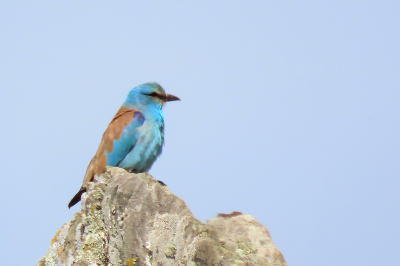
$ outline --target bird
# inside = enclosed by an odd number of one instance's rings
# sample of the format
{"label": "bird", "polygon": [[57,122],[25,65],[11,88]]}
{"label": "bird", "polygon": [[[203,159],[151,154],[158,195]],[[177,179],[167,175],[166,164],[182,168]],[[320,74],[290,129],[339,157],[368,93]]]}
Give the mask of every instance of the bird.
{"label": "bird", "polygon": [[87,183],[93,180],[94,176],[105,172],[106,166],[113,166],[123,168],[132,173],[140,173],[148,171],[161,153],[164,143],[164,117],[162,108],[166,102],[173,101],[180,101],[179,97],[166,93],[162,86],[155,82],[150,82],[139,85],[131,90],[128,94],[125,101],[109,124],[103,135],[97,150],[94,156],[88,166],[84,176],[81,188],[71,200],[67,206],[70,208],[80,201],[82,195],[86,190]]}

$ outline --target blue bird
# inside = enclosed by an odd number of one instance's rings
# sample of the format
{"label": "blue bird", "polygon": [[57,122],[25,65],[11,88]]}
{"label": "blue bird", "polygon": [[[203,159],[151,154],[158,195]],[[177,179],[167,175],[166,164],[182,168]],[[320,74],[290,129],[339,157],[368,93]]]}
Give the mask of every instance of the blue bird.
{"label": "blue bird", "polygon": [[89,164],[85,174],[81,188],[77,194],[73,197],[68,206],[70,208],[81,200],[81,196],[86,190],[87,183],[93,180],[94,175],[102,174],[105,170],[106,166],[114,166],[123,168],[134,173],[139,173],[148,171],[157,158],[161,154],[164,141],[164,118],[162,108],[165,102],[171,101],[181,100],[174,95],[166,94],[164,89],[157,83],[146,83],[136,87],[130,91],[125,101],[108,126],[103,135],[96,153]]}

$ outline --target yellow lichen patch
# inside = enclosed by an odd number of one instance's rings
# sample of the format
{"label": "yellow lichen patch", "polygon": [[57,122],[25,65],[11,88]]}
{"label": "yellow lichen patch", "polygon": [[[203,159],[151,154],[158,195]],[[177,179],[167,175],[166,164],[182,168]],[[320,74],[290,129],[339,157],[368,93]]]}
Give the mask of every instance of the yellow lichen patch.
{"label": "yellow lichen patch", "polygon": [[91,214],[94,215],[94,213],[96,206],[95,204],[92,204],[91,209]]}
{"label": "yellow lichen patch", "polygon": [[257,251],[257,247],[249,243],[243,242],[238,242],[237,248],[236,251],[239,255],[243,257],[247,257],[251,255],[256,253]]}
{"label": "yellow lichen patch", "polygon": [[56,233],[55,235],[51,241],[51,245],[55,243],[59,234],[60,234],[61,230],[60,228]]}
{"label": "yellow lichen patch", "polygon": [[134,257],[136,258],[130,258],[128,261],[127,260],[125,264],[128,266],[132,266],[136,265],[136,260],[137,262],[138,257]]}

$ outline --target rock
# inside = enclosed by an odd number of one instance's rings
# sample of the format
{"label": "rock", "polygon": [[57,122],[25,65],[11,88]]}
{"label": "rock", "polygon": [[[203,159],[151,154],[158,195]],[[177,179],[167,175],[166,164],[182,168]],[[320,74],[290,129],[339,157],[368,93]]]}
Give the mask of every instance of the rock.
{"label": "rock", "polygon": [[104,266],[119,265],[154,265],[161,266],[178,265],[182,266],[191,265],[267,265],[282,266],[286,265],[283,256],[273,243],[267,229],[259,223],[250,215],[244,215],[238,212],[230,214],[219,214],[217,218],[210,219],[204,224],[195,219],[183,200],[172,194],[167,187],[163,186],[148,174],[131,174],[122,169],[114,167],[108,167],[106,172],[95,178],[95,182],[89,183],[87,192],[82,195],[81,212],[75,213],[70,222],[63,225],[52,240],[46,255],[40,259],[37,266],[67,266],[100,265]]}

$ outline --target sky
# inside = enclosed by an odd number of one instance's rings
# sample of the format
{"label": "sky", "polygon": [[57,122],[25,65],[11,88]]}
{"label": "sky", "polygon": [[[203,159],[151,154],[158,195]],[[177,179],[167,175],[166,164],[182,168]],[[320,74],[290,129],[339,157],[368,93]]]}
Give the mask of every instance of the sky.
{"label": "sky", "polygon": [[79,204],[71,209],[66,206],[80,186],[87,166],[97,148],[102,134],[130,90],[141,83],[158,81],[167,92],[180,97],[183,101],[168,103],[164,109],[166,127],[164,152],[150,171],[154,177],[166,183],[171,191],[186,202],[196,218],[204,222],[220,213],[239,211],[252,215],[267,228],[290,266],[377,265],[400,265],[400,179],[400,74],[400,1],[394,1],[148,1],[0,1],[0,48],[1,178],[0,253],[3,265],[35,265],[46,252],[57,230],[81,209]]}

